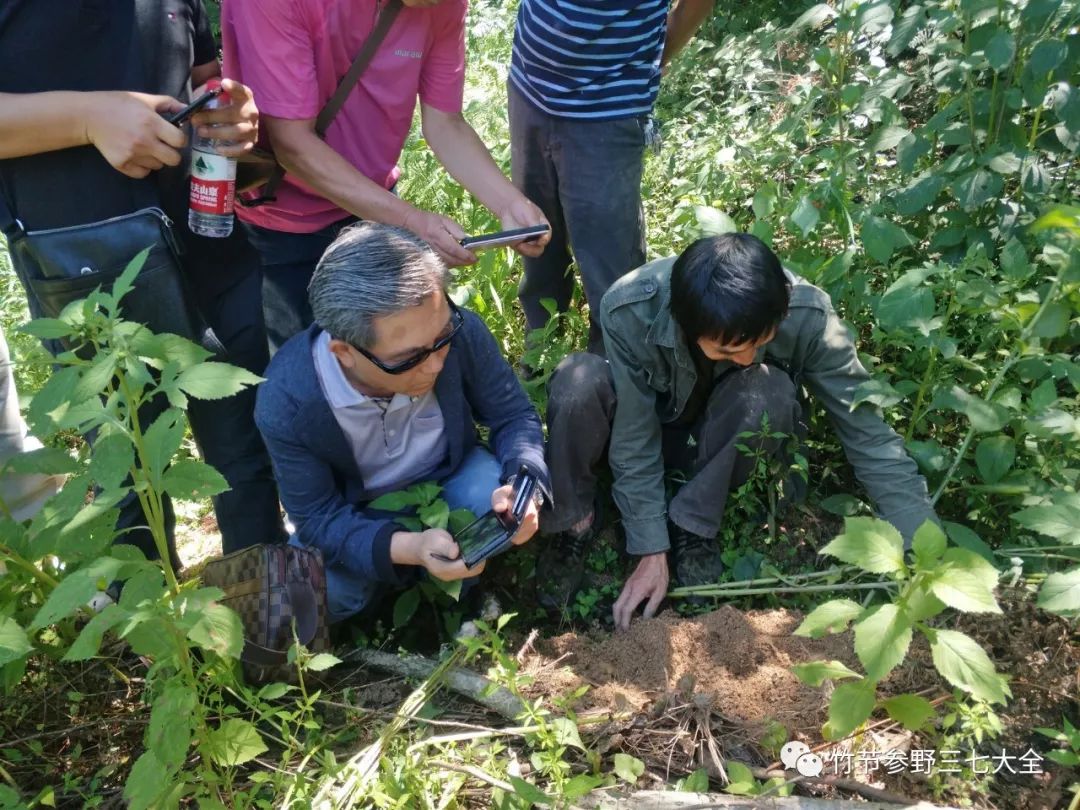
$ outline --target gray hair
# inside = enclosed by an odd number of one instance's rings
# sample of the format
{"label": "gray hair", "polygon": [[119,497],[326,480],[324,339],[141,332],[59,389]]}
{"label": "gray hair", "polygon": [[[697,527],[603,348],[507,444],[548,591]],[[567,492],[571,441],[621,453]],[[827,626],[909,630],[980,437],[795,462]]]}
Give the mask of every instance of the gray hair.
{"label": "gray hair", "polygon": [[444,291],[447,283],[447,267],[428,244],[412,233],[401,228],[370,222],[361,222],[343,230],[321,257],[308,288],[309,297],[315,322],[332,336],[368,350],[375,341],[374,320],[421,304],[431,293]]}

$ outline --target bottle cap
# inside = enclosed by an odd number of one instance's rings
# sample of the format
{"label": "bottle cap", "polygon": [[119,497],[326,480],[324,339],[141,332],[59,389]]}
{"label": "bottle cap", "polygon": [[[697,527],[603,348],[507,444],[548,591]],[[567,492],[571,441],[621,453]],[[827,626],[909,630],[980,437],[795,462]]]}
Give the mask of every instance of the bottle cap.
{"label": "bottle cap", "polygon": [[231,101],[229,94],[226,91],[222,90],[222,82],[221,77],[211,77],[206,83],[207,91],[217,90],[221,90],[218,99],[225,103],[230,103]]}

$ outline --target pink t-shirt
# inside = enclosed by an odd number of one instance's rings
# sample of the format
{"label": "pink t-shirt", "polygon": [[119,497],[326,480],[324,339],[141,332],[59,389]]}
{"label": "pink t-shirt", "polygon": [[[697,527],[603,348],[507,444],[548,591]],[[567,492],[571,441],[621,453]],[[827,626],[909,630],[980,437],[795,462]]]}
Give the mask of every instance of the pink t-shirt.
{"label": "pink t-shirt", "polygon": [[[368,178],[389,190],[400,174],[396,164],[411,126],[417,96],[425,104],[449,113],[461,112],[464,81],[464,26],[468,0],[445,0],[432,8],[404,7],[326,134],[326,142]],[[224,74],[252,87],[256,103],[263,114],[286,119],[314,119],[331,96],[374,26],[381,4],[375,0],[224,0],[222,14]],[[283,232],[312,233],[349,215],[290,174],[286,175],[273,203],[251,209],[237,208],[238,215],[246,222]]]}

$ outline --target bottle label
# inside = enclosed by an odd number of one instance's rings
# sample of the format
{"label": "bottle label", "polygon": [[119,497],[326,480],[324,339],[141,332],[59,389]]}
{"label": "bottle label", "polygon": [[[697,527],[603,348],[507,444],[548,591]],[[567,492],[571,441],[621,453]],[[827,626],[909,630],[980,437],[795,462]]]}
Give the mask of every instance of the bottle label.
{"label": "bottle label", "polygon": [[228,215],[233,214],[236,171],[236,161],[209,151],[192,150],[192,174],[190,188],[190,208],[197,212],[207,214]]}

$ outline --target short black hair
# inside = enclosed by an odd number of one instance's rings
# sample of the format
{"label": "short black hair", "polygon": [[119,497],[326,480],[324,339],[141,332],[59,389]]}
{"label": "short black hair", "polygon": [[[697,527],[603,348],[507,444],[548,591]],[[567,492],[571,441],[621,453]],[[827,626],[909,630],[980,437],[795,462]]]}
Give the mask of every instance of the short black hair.
{"label": "short black hair", "polygon": [[779,259],[759,238],[748,234],[731,233],[695,240],[674,262],[671,277],[671,312],[692,345],[700,338],[714,339],[726,344],[750,343],[767,336],[776,329],[787,314],[790,295],[790,287]]}

